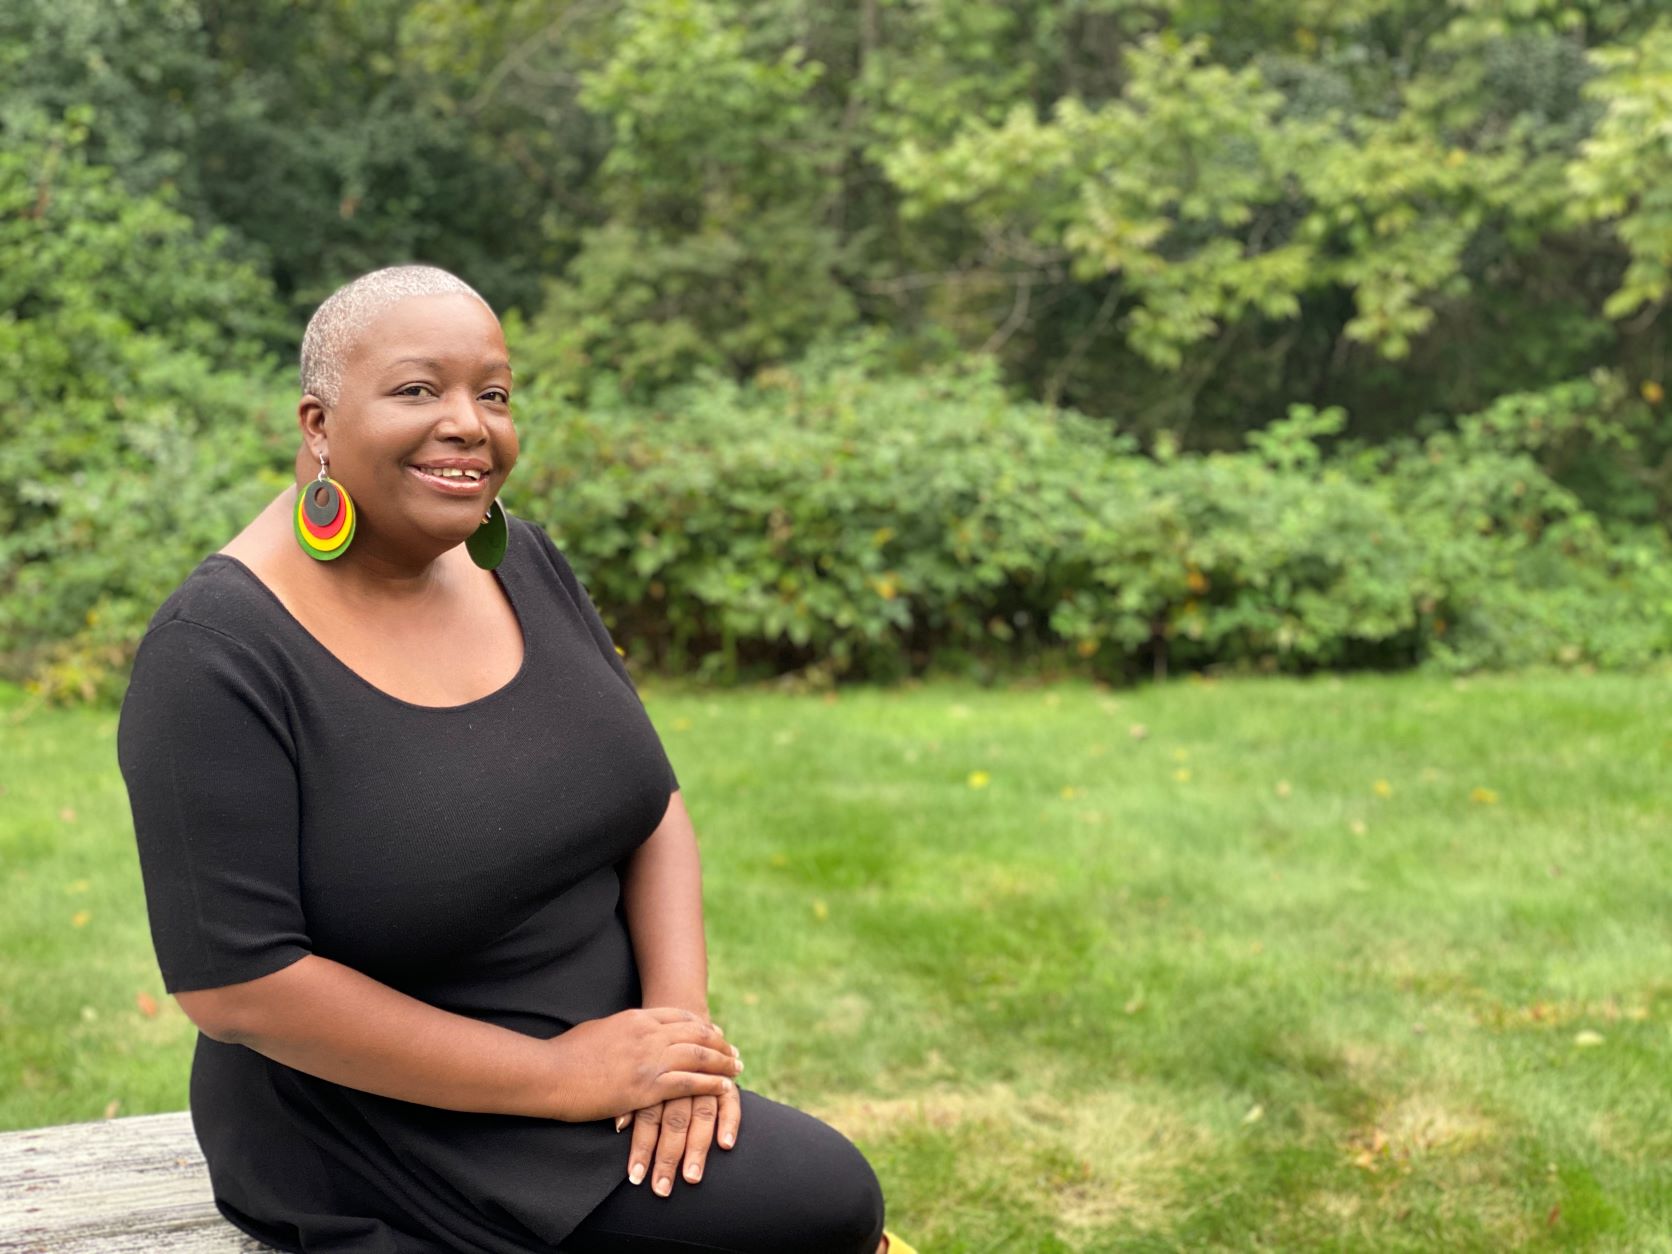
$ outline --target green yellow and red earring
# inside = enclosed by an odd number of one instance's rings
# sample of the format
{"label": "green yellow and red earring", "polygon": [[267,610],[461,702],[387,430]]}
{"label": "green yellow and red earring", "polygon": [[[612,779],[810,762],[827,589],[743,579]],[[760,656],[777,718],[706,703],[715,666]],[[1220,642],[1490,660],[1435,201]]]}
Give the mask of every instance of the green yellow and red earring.
{"label": "green yellow and red earring", "polygon": [[493,570],[501,561],[506,551],[508,542],[508,528],[505,512],[500,500],[496,498],[479,526],[466,541],[466,548],[474,563],[484,569]]}
{"label": "green yellow and red earring", "polygon": [[321,454],[319,477],[300,489],[294,518],[295,534],[304,552],[320,561],[334,560],[345,552],[354,534],[356,514],[351,498],[341,484],[327,475],[325,458]]}

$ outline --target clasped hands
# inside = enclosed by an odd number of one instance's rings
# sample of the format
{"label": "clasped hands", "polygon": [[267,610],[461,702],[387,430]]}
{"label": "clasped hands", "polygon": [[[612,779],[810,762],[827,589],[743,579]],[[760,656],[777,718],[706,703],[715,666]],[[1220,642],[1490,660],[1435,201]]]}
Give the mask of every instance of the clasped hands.
{"label": "clasped hands", "polygon": [[571,1076],[591,1077],[590,1093],[573,1097],[564,1116],[575,1121],[608,1116],[613,1108],[616,1132],[632,1127],[628,1166],[629,1179],[636,1185],[649,1178],[658,1196],[670,1196],[676,1175],[693,1185],[701,1180],[712,1144],[728,1150],[735,1145],[741,1118],[741,1100],[733,1078],[743,1067],[738,1051],[725,1040],[721,1029],[693,1011],[670,1007],[648,1007],[581,1023],[552,1040],[567,1054],[564,1070]]}

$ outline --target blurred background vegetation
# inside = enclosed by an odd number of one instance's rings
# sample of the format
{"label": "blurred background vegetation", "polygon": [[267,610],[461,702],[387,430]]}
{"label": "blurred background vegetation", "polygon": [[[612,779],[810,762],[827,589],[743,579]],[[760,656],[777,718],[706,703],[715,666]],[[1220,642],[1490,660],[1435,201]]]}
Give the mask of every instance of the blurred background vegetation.
{"label": "blurred background vegetation", "polygon": [[837,6],[775,0],[240,0],[9,0],[0,24],[0,672],[54,699],[118,694],[133,646],[162,597],[293,476],[295,354],[306,316],[337,284],[378,265],[420,260],[454,269],[500,309],[512,341],[524,453],[505,500],[559,537],[636,663],[717,680],[795,673],[812,684],[940,671],[983,678],[1020,668],[1119,680],[1183,669],[1638,667],[1672,647],[1672,425],[1665,398],[1672,253],[1672,20],[1655,0],[872,0]]}

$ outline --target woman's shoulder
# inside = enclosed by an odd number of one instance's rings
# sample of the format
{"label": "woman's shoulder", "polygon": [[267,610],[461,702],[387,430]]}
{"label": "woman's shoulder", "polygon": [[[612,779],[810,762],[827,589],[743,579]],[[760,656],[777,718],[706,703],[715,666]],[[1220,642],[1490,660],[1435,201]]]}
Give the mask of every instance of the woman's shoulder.
{"label": "woman's shoulder", "polygon": [[181,721],[213,727],[229,746],[254,729],[288,744],[290,718],[284,660],[271,646],[276,630],[250,586],[252,580],[233,559],[211,553],[195,567],[155,612],[136,648],[118,722],[122,754],[132,755],[136,738],[159,735]]}
{"label": "woman's shoulder", "polygon": [[545,526],[533,520],[508,513],[507,520],[512,532],[511,544],[515,545],[521,538],[530,555],[530,564],[537,570],[554,576],[573,596],[578,580],[560,545]]}
{"label": "woman's shoulder", "polygon": [[287,500],[294,501],[292,489],[278,493],[269,504],[220,550],[206,554],[165,599],[150,618],[144,634],[148,637],[170,624],[189,624],[250,646],[270,633],[274,621],[284,607],[256,574],[264,554],[280,541],[280,527],[289,520]]}
{"label": "woman's shoulder", "polygon": [[550,552],[556,552],[557,546],[546,527],[532,519],[506,511],[506,520],[513,537],[524,537],[531,546]]}
{"label": "woman's shoulder", "polygon": [[155,611],[136,647],[134,675],[154,681],[167,674],[184,681],[184,675],[210,672],[275,693],[282,687],[277,677],[286,668],[274,653],[283,630],[277,619],[282,607],[240,560],[219,552],[206,555]]}
{"label": "woman's shoulder", "polygon": [[271,617],[270,596],[263,596],[263,587],[240,559],[223,552],[207,554],[161,604],[147,624],[147,636],[170,623],[185,622],[238,639],[250,628]]}

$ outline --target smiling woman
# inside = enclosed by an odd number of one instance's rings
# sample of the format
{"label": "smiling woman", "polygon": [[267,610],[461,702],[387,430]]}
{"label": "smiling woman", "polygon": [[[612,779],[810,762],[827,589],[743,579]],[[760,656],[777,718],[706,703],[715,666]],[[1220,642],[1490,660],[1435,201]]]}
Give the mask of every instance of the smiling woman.
{"label": "smiling woman", "polygon": [[118,754],[130,795],[152,934],[165,985],[200,1029],[191,1080],[191,1111],[222,1215],[267,1244],[292,1251],[825,1251],[860,1254],[887,1249],[881,1188],[868,1162],[841,1133],[803,1112],[738,1087],[740,1053],[709,1018],[699,853],[676,775],[598,612],[550,535],[497,503],[518,456],[508,352],[493,310],[454,275],[416,265],[372,273],[332,295],[303,339],[298,479],[219,552],[208,555],[156,613],[140,645],[118,728]]}
{"label": "smiling woman", "polygon": [[[330,414],[352,439],[335,441],[337,477],[375,495],[388,488],[387,508],[375,512],[382,520],[364,548],[378,550],[426,533],[457,533],[469,505],[486,511],[513,469],[519,450],[511,409],[512,368],[498,320],[482,298],[454,276],[423,267],[402,267],[368,276],[329,298],[312,319],[302,344],[300,417],[305,442],[326,467],[332,464],[332,433],[325,429]],[[415,496],[395,496],[389,476],[397,472],[426,491]]]}

